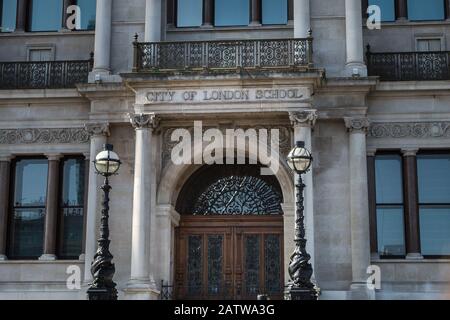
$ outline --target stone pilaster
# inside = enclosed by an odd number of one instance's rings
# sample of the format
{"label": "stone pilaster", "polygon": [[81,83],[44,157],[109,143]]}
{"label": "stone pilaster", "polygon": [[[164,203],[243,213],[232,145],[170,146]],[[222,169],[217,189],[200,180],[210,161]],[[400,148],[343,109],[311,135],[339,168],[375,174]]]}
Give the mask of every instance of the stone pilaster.
{"label": "stone pilaster", "polygon": [[[314,229],[314,215],[313,172],[312,166],[307,173],[303,175],[304,182],[306,186],[304,192],[304,206],[305,224],[307,244],[307,251],[311,256],[310,262],[313,267],[313,272],[315,269],[315,253],[314,240],[315,236]],[[306,110],[295,112],[290,112],[289,115],[294,131],[294,142],[299,141],[305,141],[305,147],[314,155],[314,150],[312,150],[312,131],[318,118],[317,111],[312,109],[310,110]],[[313,279],[315,278],[315,274],[313,274]]]}
{"label": "stone pilaster", "polygon": [[10,185],[10,178],[11,164],[10,164],[12,156],[8,155],[0,155],[0,261],[7,260],[6,252],[8,216],[9,191]]}
{"label": "stone pilaster", "polygon": [[293,12],[294,10],[294,38],[305,38],[309,36],[309,31],[311,30],[310,5],[310,0],[294,0],[293,6],[294,4]]}
{"label": "stone pilaster", "polygon": [[45,222],[44,241],[44,250],[43,255],[38,260],[56,260],[56,242],[57,228],[58,212],[59,190],[59,184],[60,160],[63,155],[57,154],[52,154],[48,155],[47,154],[48,164],[47,192]]}
{"label": "stone pilaster", "polygon": [[90,151],[89,153],[92,161],[90,161],[89,170],[88,192],[86,218],[86,224],[85,257],[85,274],[84,281],[87,283],[93,280],[90,270],[91,266],[97,247],[97,233],[100,214],[100,202],[101,196],[100,191],[100,187],[102,183],[101,179],[97,174],[93,162],[92,162],[96,155],[103,149],[103,145],[107,143],[107,138],[110,133],[108,123],[92,123],[86,124],[85,128],[90,136]]}
{"label": "stone pilaster", "polygon": [[161,39],[161,18],[162,20],[161,0],[146,0],[145,19],[145,42],[159,42]]}
{"label": "stone pilaster", "polygon": [[367,68],[364,61],[363,35],[362,30],[362,17],[361,13],[362,9],[360,0],[345,0],[346,37],[346,55],[347,59],[346,66],[346,76],[359,76],[363,77],[367,76]]}
{"label": "stone pilaster", "polygon": [[368,299],[372,298],[371,293],[367,288],[366,281],[368,276],[366,272],[367,268],[370,264],[370,235],[368,193],[367,158],[366,141],[366,137],[370,124],[369,120],[364,117],[357,117],[353,118],[345,118],[345,124],[349,133],[349,165],[350,195],[351,246],[352,258],[352,274],[351,299]]}
{"label": "stone pilaster", "polygon": [[127,299],[157,299],[159,294],[153,274],[154,270],[150,270],[150,248],[152,224],[156,223],[155,215],[152,212],[152,182],[154,177],[153,166],[152,142],[153,132],[159,127],[159,118],[154,114],[130,114],[130,121],[136,132],[134,183],[133,196],[132,237],[131,272],[130,279],[125,290]]}

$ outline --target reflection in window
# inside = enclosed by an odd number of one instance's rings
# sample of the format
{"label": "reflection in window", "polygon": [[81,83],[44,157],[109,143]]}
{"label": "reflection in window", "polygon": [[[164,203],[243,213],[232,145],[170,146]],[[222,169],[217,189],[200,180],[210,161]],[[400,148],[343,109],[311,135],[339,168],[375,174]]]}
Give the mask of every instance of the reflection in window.
{"label": "reflection in window", "polygon": [[249,0],[215,0],[215,26],[247,26],[249,23],[249,15],[250,5]]}
{"label": "reflection in window", "polygon": [[378,251],[381,256],[405,256],[404,225],[403,185],[402,170],[402,158],[398,155],[381,155],[376,157],[375,166],[377,221],[377,229]]}
{"label": "reflection in window", "polygon": [[418,181],[419,201],[420,228],[421,250],[423,256],[439,256],[450,255],[450,163],[450,154],[436,154],[434,155],[419,155],[417,159]]}
{"label": "reflection in window", "polygon": [[81,30],[94,30],[95,28],[96,14],[96,0],[77,0],[76,4],[80,7],[81,13]]}
{"label": "reflection in window", "polygon": [[84,206],[85,167],[83,158],[67,158],[62,165],[62,194],[60,202],[61,204],[61,219],[60,223],[62,236],[61,243],[61,251],[59,255],[60,258],[78,258],[82,251],[82,247]]}
{"label": "reflection in window", "polygon": [[57,31],[61,29],[62,23],[62,13],[63,9],[62,4],[63,0],[41,0],[37,1],[32,1],[31,10],[31,20],[30,24],[31,30],[29,31]]}
{"label": "reflection in window", "polygon": [[23,159],[17,161],[15,166],[14,189],[14,200],[10,236],[10,249],[9,256],[13,258],[37,258],[43,253],[43,242],[47,183],[48,163],[46,159]]}
{"label": "reflection in window", "polygon": [[288,17],[287,15],[288,9],[287,0],[262,0],[262,24],[270,24],[274,25],[281,24],[287,24]]}
{"label": "reflection in window", "polygon": [[177,27],[197,27],[202,25],[203,0],[178,0],[177,7]]}
{"label": "reflection in window", "polygon": [[392,22],[396,20],[395,9],[395,5],[394,0],[369,0],[369,5],[376,5],[380,7],[381,11],[381,21],[384,22]]}
{"label": "reflection in window", "polygon": [[439,20],[444,20],[445,18],[444,0],[429,0],[425,1],[421,0],[408,0],[407,6],[408,8],[408,16],[409,20],[414,21]]}
{"label": "reflection in window", "polygon": [[16,25],[17,0],[0,0],[0,32],[11,32],[15,31]]}

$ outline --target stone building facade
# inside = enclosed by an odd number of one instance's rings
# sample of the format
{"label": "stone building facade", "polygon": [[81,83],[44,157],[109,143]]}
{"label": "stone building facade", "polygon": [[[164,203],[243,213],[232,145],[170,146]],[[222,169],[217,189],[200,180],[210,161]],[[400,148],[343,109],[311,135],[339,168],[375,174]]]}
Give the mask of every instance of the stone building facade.
{"label": "stone building facade", "polygon": [[[313,168],[305,175],[305,204],[307,248],[314,268],[314,280],[321,289],[321,299],[446,299],[450,293],[450,244],[448,184],[450,143],[450,58],[446,48],[450,40],[449,0],[433,1],[430,17],[418,18],[416,1],[285,0],[275,23],[270,23],[270,8],[279,9],[278,2],[258,0],[228,2],[208,0],[189,1],[165,0],[96,0],[95,29],[71,30],[66,25],[68,14],[59,15],[60,27],[52,31],[34,30],[35,10],[31,1],[16,0],[14,30],[0,33],[0,299],[84,299],[91,279],[90,266],[96,250],[101,208],[101,178],[97,176],[92,162],[105,143],[113,144],[123,163],[117,176],[111,177],[111,249],[116,267],[115,279],[120,299],[203,298],[251,299],[263,291],[276,298],[289,279],[287,269],[294,246],[295,188],[293,175],[283,160],[296,141],[304,141],[314,157]],[[187,162],[175,165],[171,154],[177,143],[172,138],[177,129],[203,133],[212,128],[225,135],[227,129],[277,130],[279,137],[277,143],[262,144],[274,158],[280,159],[279,167],[270,178],[261,178],[246,164],[208,166],[196,161],[203,156],[194,147]],[[217,213],[225,207],[212,207],[206,192],[225,180],[232,193],[244,192],[256,198],[262,189],[275,201],[254,215],[246,214],[257,202],[248,200],[229,215]],[[394,11],[394,18],[384,20],[379,31],[366,27],[366,7],[372,4],[380,4],[383,15]],[[250,145],[227,144],[222,151],[234,159],[235,151],[266,165]],[[368,267],[380,271],[381,288],[373,291],[367,287]],[[243,9],[245,23],[218,24]],[[66,279],[80,271],[81,288],[69,288]],[[62,11],[78,3],[83,15],[83,1],[61,1]],[[193,212],[206,196],[207,211]],[[192,25],[182,25],[185,10]],[[3,0],[3,16],[7,7]]]}

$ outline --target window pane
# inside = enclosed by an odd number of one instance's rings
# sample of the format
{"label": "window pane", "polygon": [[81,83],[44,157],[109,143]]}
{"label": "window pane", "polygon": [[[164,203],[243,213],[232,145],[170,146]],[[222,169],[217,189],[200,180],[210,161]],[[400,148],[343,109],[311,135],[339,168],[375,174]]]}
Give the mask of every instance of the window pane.
{"label": "window pane", "polygon": [[77,0],[77,4],[80,8],[81,12],[81,30],[94,30],[95,28],[96,14],[96,0]]}
{"label": "window pane", "polygon": [[262,0],[262,24],[287,24],[287,0]]}
{"label": "window pane", "polygon": [[224,288],[222,288],[223,262],[223,235],[209,235],[208,238],[208,294],[212,295],[216,295],[224,292]]}
{"label": "window pane", "polygon": [[396,20],[395,11],[395,7],[394,0],[369,0],[369,5],[376,5],[380,7],[381,11],[381,21],[386,22],[391,22]]}
{"label": "window pane", "polygon": [[405,255],[404,228],[403,211],[403,206],[392,206],[388,207],[377,207],[377,230],[378,248],[379,254],[384,256],[393,255],[398,255],[402,256]]}
{"label": "window pane", "polygon": [[14,258],[37,258],[42,255],[43,251],[44,225],[45,215],[45,207],[39,208],[14,209],[13,218],[14,219],[11,232],[12,236],[12,244],[11,248],[12,252],[8,254]]}
{"label": "window pane", "polygon": [[230,26],[249,25],[249,0],[215,0],[215,26]]}
{"label": "window pane", "polygon": [[19,161],[16,163],[15,186],[14,202],[16,207],[31,206],[45,206],[46,201],[47,179],[48,164],[46,159],[25,159]]}
{"label": "window pane", "polygon": [[15,31],[16,25],[17,0],[0,0],[0,32],[11,32]]}
{"label": "window pane", "polygon": [[399,204],[403,203],[403,193],[402,170],[402,158],[398,155],[383,155],[376,157],[375,167],[376,175],[376,202],[379,204]]}
{"label": "window pane", "polygon": [[413,21],[430,20],[445,20],[444,7],[444,0],[426,0],[428,1],[420,0],[408,0],[407,7],[408,5],[408,16],[409,20]]}
{"label": "window pane", "polygon": [[450,255],[450,207],[426,207],[422,206],[419,208],[420,212],[420,227],[421,249],[422,255]]}
{"label": "window pane", "polygon": [[417,157],[419,196],[419,202],[423,204],[430,203],[450,203],[450,155],[421,155]]}
{"label": "window pane", "polygon": [[203,0],[178,0],[177,15],[177,27],[197,27],[202,25]]}
{"label": "window pane", "polygon": [[57,31],[61,29],[62,23],[62,0],[41,0],[37,1],[32,1],[31,28],[31,31]]}
{"label": "window pane", "polygon": [[64,206],[83,206],[84,202],[84,179],[85,175],[84,160],[82,159],[71,159],[64,161],[63,172],[63,191],[62,202]]}

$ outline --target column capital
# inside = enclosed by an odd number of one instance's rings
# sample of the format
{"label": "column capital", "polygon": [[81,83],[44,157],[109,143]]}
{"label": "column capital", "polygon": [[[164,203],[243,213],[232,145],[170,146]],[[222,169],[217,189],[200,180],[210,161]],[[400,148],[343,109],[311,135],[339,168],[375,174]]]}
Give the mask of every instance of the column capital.
{"label": "column capital", "polygon": [[289,118],[293,127],[298,126],[309,127],[313,128],[314,127],[318,117],[317,112],[317,110],[316,110],[310,109],[312,110],[306,110],[291,112],[289,112]]}
{"label": "column capital", "polygon": [[403,148],[402,147],[401,152],[404,157],[411,157],[409,156],[415,157],[417,154],[419,150],[418,148]]}
{"label": "column capital", "polygon": [[367,156],[372,157],[374,157],[376,155],[377,149],[375,148],[367,148],[366,151]]}
{"label": "column capital", "polygon": [[109,136],[110,134],[110,132],[109,123],[105,122],[103,123],[89,123],[85,124],[85,129],[91,137],[92,136]]}
{"label": "column capital", "polygon": [[345,117],[344,119],[346,127],[350,133],[363,133],[367,134],[370,126],[370,122],[368,118],[366,117]]}
{"label": "column capital", "polygon": [[14,159],[14,155],[10,154],[0,154],[0,162],[11,162],[12,159]]}
{"label": "column capital", "polygon": [[47,156],[48,161],[59,161],[63,156],[62,154],[56,153],[48,153],[50,154],[45,154],[46,158]]}
{"label": "column capital", "polygon": [[131,114],[130,112],[129,116],[131,125],[137,130],[142,129],[148,128],[146,129],[156,130],[159,128],[160,120],[158,116],[154,113],[150,113],[146,114],[142,113],[138,114]]}

